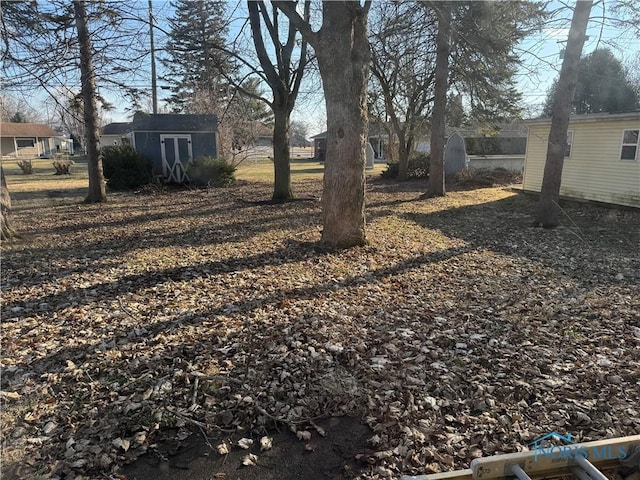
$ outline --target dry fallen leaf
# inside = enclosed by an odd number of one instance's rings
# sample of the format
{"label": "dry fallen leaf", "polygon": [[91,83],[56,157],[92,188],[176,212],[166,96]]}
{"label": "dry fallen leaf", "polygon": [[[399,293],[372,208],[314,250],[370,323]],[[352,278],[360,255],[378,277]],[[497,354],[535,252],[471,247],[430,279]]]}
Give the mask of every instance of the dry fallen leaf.
{"label": "dry fallen leaf", "polygon": [[253,466],[257,465],[258,457],[257,455],[253,454],[249,454],[245,456],[244,456],[241,461],[242,465],[247,466]]}
{"label": "dry fallen leaf", "polygon": [[16,392],[14,392],[0,391],[0,398],[14,400],[20,399],[20,394]]}
{"label": "dry fallen leaf", "polygon": [[254,443],[252,439],[248,438],[241,438],[237,443],[238,446],[243,449],[249,449],[253,444]]}
{"label": "dry fallen leaf", "polygon": [[260,440],[260,450],[262,451],[266,451],[271,449],[272,447],[273,440],[272,438],[267,436],[263,436]]}
{"label": "dry fallen leaf", "polygon": [[127,439],[117,438],[112,441],[112,443],[116,448],[120,448],[125,451],[125,452],[129,450],[130,446],[130,441]]}
{"label": "dry fallen leaf", "polygon": [[[372,471],[417,474],[467,467],[476,455],[520,451],[536,438],[554,430],[568,430],[582,441],[638,434],[640,394],[637,388],[640,296],[637,252],[640,218],[637,212],[566,203],[561,228],[547,231],[527,227],[536,201],[504,188],[453,190],[447,197],[416,201],[417,183],[367,182],[368,246],[332,252],[314,243],[320,238],[320,202],[311,199],[277,205],[253,202],[271,196],[270,186],[251,182],[224,189],[161,191],[153,195],[115,194],[104,205],[84,205],[76,197],[53,197],[22,191],[16,202],[15,225],[26,233],[19,241],[2,243],[2,365],[3,435],[22,450],[15,462],[67,478],[108,477],[116,467],[143,454],[148,444],[179,441],[200,428],[232,432],[254,432],[274,423],[306,432],[321,435],[333,417],[363,416],[371,430],[373,452],[360,457]],[[321,196],[321,181],[297,180],[296,188],[312,198]],[[330,416],[319,429],[308,419]]]}

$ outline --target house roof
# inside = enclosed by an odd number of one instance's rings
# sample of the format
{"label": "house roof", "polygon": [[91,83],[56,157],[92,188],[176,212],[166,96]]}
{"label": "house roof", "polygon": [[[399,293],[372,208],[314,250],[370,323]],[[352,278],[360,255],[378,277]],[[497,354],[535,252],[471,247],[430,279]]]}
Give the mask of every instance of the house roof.
{"label": "house roof", "polygon": [[[368,137],[387,136],[387,133],[380,125],[371,123],[369,127]],[[327,130],[316,135],[310,137],[311,140],[318,139],[327,138]]]}
{"label": "house roof", "polygon": [[2,122],[0,125],[0,137],[54,137],[60,135],[48,126],[43,124],[27,123],[16,123]]}
{"label": "house roof", "polygon": [[179,114],[148,114],[139,112],[135,114],[131,127],[131,131],[154,131],[177,132],[214,132],[217,127],[217,117],[213,115]]}
{"label": "house roof", "polygon": [[101,135],[123,135],[131,131],[132,124],[129,122],[115,122],[105,125],[102,129]]}
{"label": "house roof", "polygon": [[[510,122],[502,122],[496,126],[497,134],[498,137],[519,137],[526,138],[527,134],[526,126],[520,121],[514,121]],[[465,138],[472,137],[481,137],[486,136],[482,133],[483,127],[480,123],[458,127],[445,126],[445,130],[447,138],[456,133]],[[378,123],[371,123],[369,129],[369,137],[387,136],[387,133],[382,125]],[[326,131],[310,137],[312,140],[326,138],[327,133]],[[419,135],[419,138],[429,139],[430,133],[428,130]]]}
{"label": "house roof", "polygon": [[[571,115],[570,119],[570,123],[574,124],[577,123],[585,123],[607,121],[618,121],[640,119],[640,111],[633,111],[635,112],[617,113],[613,114],[607,113],[582,114],[576,115]],[[525,120],[526,125],[542,125],[551,123],[551,117],[546,118],[538,118]]]}

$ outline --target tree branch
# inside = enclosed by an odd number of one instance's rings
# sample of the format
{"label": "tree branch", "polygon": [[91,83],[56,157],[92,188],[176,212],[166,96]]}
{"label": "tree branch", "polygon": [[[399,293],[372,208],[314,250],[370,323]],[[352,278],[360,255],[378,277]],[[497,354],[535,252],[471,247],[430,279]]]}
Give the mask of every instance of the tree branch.
{"label": "tree branch", "polygon": [[260,3],[263,8],[264,6],[264,2],[249,1],[248,4],[249,17],[252,33],[253,41],[259,61],[269,84],[274,86],[280,84],[280,79],[270,60],[263,41],[261,27],[261,23],[259,15]]}
{"label": "tree branch", "polygon": [[297,2],[286,0],[279,0],[275,1],[272,1],[272,4],[283,12],[288,18],[290,22],[291,22],[307,41],[310,44],[315,47],[319,41],[321,31],[317,32],[313,32],[308,20],[303,19],[298,13],[296,9]]}

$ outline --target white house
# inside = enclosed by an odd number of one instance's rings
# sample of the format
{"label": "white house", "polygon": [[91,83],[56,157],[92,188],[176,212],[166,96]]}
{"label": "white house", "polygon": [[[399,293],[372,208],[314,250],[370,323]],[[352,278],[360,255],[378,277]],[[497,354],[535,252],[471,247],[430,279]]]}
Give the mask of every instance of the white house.
{"label": "white house", "polygon": [[[560,192],[563,197],[588,200],[640,208],[640,111],[627,113],[613,114],[606,113],[575,115],[570,119]],[[528,134],[523,183],[524,191],[540,192],[542,183],[551,118],[527,120]]]}
{"label": "white house", "polygon": [[74,151],[73,140],[68,136],[64,134],[60,135],[59,133],[54,139],[55,147],[56,149],[56,153],[60,153],[73,155]]}

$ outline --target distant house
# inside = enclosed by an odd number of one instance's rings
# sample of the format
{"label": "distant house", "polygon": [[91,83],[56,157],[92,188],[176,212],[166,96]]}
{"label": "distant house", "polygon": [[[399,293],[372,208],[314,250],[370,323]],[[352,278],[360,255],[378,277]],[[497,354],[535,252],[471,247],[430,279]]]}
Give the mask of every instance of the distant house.
{"label": "distant house", "polygon": [[131,123],[124,124],[120,123],[109,124],[103,128],[101,138],[102,146],[121,144],[124,141],[129,141],[135,150],[151,159],[153,167],[153,174],[157,179],[171,183],[182,183],[188,180],[186,172],[187,165],[194,159],[206,156],[217,157],[217,142],[216,138],[217,124],[217,118],[212,115],[162,114],[154,114],[136,113]]}
{"label": "distant house", "polygon": [[69,136],[62,134],[58,134],[54,139],[56,153],[59,153],[73,155],[74,151],[73,140]]}
{"label": "distant house", "polygon": [[1,122],[0,127],[1,151],[2,156],[18,158],[23,157],[50,157],[56,154],[55,138],[59,134],[48,126],[43,124],[27,123],[9,123]]}
{"label": "distant house", "polygon": [[100,133],[100,143],[101,147],[119,145],[123,143],[123,139],[128,142],[128,134],[130,133],[132,124],[129,122],[115,122],[104,126]]}
{"label": "distant house", "polygon": [[[371,124],[369,128],[368,139],[374,151],[374,160],[380,162],[384,162],[387,156],[386,151],[388,149],[389,137],[382,127],[376,124]],[[320,161],[324,161],[326,154],[326,145],[327,133],[326,131],[311,137],[314,148],[314,159]]]}
{"label": "distant house", "polygon": [[[628,113],[612,114],[606,113],[575,115],[570,119],[560,192],[561,196],[640,208],[640,111]],[[527,120],[528,134],[523,184],[524,191],[540,192],[542,183],[551,118]]]}

